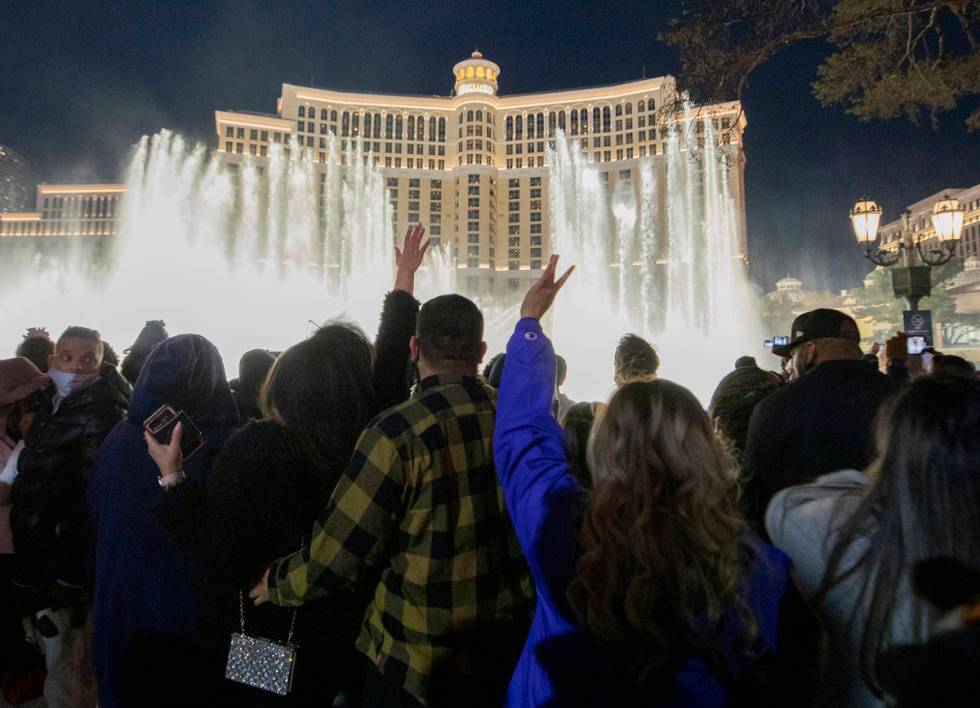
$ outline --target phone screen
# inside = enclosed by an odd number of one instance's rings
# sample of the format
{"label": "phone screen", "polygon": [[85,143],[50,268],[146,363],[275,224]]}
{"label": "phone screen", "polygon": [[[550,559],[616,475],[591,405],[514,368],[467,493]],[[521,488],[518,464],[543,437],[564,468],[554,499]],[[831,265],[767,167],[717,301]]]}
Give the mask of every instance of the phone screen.
{"label": "phone screen", "polygon": [[907,342],[908,353],[913,355],[922,354],[927,345],[925,337],[921,336],[910,336]]}

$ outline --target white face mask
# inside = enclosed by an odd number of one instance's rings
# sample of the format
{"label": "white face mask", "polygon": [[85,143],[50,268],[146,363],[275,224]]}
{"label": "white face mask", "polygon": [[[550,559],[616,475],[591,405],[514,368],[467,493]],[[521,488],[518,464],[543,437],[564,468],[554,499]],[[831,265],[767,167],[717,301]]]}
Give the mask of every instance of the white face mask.
{"label": "white face mask", "polygon": [[86,374],[71,372],[64,372],[51,367],[47,373],[56,387],[59,396],[63,398],[68,396],[84,388],[95,380],[98,376],[98,372],[94,373]]}

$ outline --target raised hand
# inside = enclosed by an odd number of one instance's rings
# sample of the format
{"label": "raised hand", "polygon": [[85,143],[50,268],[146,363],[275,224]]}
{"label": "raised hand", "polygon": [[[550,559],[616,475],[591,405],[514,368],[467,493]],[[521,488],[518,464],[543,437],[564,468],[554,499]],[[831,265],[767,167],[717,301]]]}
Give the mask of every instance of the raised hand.
{"label": "raised hand", "polygon": [[521,306],[521,317],[533,317],[539,319],[547,312],[553,302],[556,295],[574,270],[575,266],[571,266],[556,282],[555,275],[559,256],[553,253],[547,266],[539,279],[528,291]]}
{"label": "raised hand", "polygon": [[427,239],[423,240],[425,229],[420,225],[407,228],[402,249],[395,247],[396,259],[396,275],[394,289],[406,291],[412,295],[414,288],[414,276],[422,261],[431,241]]}

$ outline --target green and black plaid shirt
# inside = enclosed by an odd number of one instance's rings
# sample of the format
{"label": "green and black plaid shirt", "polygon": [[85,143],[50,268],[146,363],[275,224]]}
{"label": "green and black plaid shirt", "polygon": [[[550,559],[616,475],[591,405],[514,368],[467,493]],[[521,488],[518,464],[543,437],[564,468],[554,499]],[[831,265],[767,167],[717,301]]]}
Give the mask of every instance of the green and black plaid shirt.
{"label": "green and black plaid shirt", "polygon": [[269,575],[269,599],[279,605],[298,605],[343,588],[354,589],[376,570],[380,575],[356,647],[376,663],[388,680],[401,680],[406,691],[425,703],[432,667],[451,660],[455,634],[507,620],[525,622],[533,612],[533,584],[509,518],[491,456],[496,393],[475,378],[443,375],[426,378],[413,398],[383,413],[362,433],[350,463],[315,526],[311,542],[304,550],[273,563]]}

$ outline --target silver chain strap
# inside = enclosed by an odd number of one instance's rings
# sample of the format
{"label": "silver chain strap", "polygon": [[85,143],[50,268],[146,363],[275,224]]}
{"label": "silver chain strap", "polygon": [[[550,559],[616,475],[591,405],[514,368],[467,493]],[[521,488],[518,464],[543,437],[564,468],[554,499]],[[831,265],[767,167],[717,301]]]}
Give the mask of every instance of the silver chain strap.
{"label": "silver chain strap", "polygon": [[[244,593],[240,588],[239,593],[240,627],[242,635],[246,634],[245,625],[244,600]],[[294,609],[292,615],[287,639],[286,643],[291,644],[293,643],[293,639],[297,613],[298,609]],[[300,553],[305,549],[305,541],[301,541]]]}

